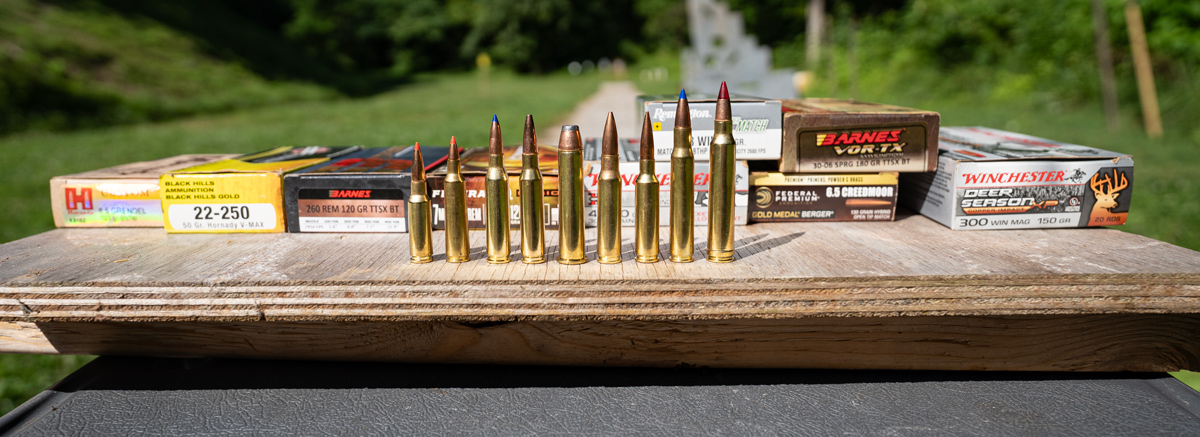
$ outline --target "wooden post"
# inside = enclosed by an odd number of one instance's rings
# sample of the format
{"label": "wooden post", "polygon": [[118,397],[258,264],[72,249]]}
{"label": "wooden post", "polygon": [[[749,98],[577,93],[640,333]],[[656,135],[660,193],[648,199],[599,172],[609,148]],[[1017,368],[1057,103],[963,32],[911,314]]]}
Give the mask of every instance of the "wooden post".
{"label": "wooden post", "polygon": [[853,99],[857,97],[857,89],[858,83],[857,79],[858,69],[858,23],[856,18],[850,18],[848,25],[847,50],[848,90],[848,97]]}
{"label": "wooden post", "polygon": [[1108,131],[1118,130],[1120,121],[1115,79],[1108,27],[1108,16],[1103,0],[1092,0],[1091,2],[1094,31],[1095,47],[1100,80],[1102,99]]}
{"label": "wooden post", "polygon": [[1160,138],[1163,134],[1163,129],[1161,121],[1153,76],[1141,10],[1137,0],[1126,0],[1125,12],[1139,93],[1147,135],[1152,138]]}
{"label": "wooden post", "polygon": [[806,68],[810,71],[816,71],[819,65],[824,23],[824,0],[809,0],[807,11],[806,48]]}

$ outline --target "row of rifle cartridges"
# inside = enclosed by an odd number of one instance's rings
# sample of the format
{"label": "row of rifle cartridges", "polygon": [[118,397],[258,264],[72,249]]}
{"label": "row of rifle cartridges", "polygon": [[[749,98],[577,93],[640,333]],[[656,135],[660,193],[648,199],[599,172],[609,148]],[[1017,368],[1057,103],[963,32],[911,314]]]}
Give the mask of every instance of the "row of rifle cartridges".
{"label": "row of rifle cartridges", "polygon": [[[718,96],[713,137],[709,148],[711,172],[709,183],[710,208],[708,216],[707,260],[719,263],[732,262],[734,252],[734,180],[735,150],[730,99],[726,84],[722,83]],[[559,229],[559,263],[569,265],[586,263],[588,258],[585,252],[582,141],[578,125],[565,125],[561,129],[558,152],[560,186]],[[598,193],[597,261],[606,264],[621,263],[621,182],[618,167],[618,136],[614,118],[610,111],[603,133]],[[522,169],[519,183],[521,252],[522,262],[529,264],[545,263],[546,259],[543,212],[543,190],[533,117],[527,114],[522,142]],[[650,118],[646,112],[642,128],[639,175],[636,180],[635,239],[636,262],[657,263],[660,250],[659,183],[654,172],[654,146]],[[510,262],[510,239],[507,171],[504,167],[503,144],[498,118],[494,116],[491,124],[488,167],[485,180],[487,257],[490,264]],[[468,261],[470,251],[468,233],[465,184],[461,173],[460,154],[456,141],[452,137],[445,181],[446,261],[455,263]],[[414,159],[408,208],[411,263],[432,262],[432,234],[431,207],[419,144]],[[670,184],[670,261],[682,263],[693,262],[694,245],[694,185],[685,183]],[[690,111],[685,93],[681,91],[678,102],[671,162],[672,181],[693,181],[694,166]]]}

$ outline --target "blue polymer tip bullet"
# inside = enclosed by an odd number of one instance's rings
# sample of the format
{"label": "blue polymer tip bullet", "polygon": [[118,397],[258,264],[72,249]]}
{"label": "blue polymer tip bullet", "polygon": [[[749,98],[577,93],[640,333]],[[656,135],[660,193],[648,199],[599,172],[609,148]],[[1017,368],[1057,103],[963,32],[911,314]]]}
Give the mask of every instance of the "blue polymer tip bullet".
{"label": "blue polymer tip bullet", "polygon": [[680,96],[679,94],[679,99],[686,99],[686,94],[684,89],[681,89]]}
{"label": "blue polymer tip bullet", "polygon": [[494,123],[498,123],[498,119],[496,114],[494,114],[493,117],[492,122]]}

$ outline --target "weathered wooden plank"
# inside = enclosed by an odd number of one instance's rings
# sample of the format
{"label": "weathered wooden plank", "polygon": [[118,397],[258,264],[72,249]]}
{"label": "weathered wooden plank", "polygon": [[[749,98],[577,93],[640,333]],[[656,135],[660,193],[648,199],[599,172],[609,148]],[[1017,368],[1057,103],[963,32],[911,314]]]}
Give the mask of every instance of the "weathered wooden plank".
{"label": "weathered wooden plank", "polygon": [[[469,263],[409,264],[405,236],[385,234],[169,235],[157,230],[100,229],[57,230],[0,246],[0,320],[13,321],[360,321],[364,320],[415,321],[771,319],[836,316],[877,317],[893,316],[1148,313],[1200,313],[1200,253],[1110,229],[953,232],[920,216],[906,216],[894,223],[775,224],[738,227],[738,262],[714,265],[703,260],[703,242],[697,244],[698,261],[688,264],[675,263],[602,265],[594,261],[578,266],[519,263],[519,237],[514,233],[514,263],[488,265],[481,246]],[[586,235],[594,249],[594,229]],[[552,231],[546,240],[558,241]]]}
{"label": "weathered wooden plank", "polygon": [[1180,369],[1200,369],[1200,347],[1195,338],[1200,329],[1200,315],[1125,315],[1070,316],[870,317],[832,317],[777,320],[750,319],[690,321],[532,321],[475,324],[450,322],[161,322],[157,323],[79,322],[0,323],[0,349],[31,353],[152,355],[467,363],[574,365],[978,370],[1096,371],[1172,371]]}

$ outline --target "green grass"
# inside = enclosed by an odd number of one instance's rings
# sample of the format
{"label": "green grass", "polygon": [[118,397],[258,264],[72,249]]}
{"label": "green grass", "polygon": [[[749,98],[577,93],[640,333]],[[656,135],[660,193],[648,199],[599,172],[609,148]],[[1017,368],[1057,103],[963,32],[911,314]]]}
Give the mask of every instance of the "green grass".
{"label": "green grass", "polygon": [[[530,77],[495,71],[486,90],[481,90],[474,73],[421,77],[414,83],[371,98],[289,104],[152,124],[133,125],[66,133],[29,133],[0,138],[0,186],[8,187],[2,204],[7,222],[0,229],[0,243],[52,229],[48,182],[52,176],[186,153],[252,152],[279,145],[350,144],[376,147],[410,143],[447,144],[453,134],[463,147],[485,147],[492,113],[499,114],[508,144],[519,144],[525,113],[532,113],[542,129],[541,137],[556,135],[556,123],[598,88],[598,75],[571,77],[564,74]],[[90,357],[59,356],[0,355],[0,415],[6,412],[90,360]]]}
{"label": "green grass", "polygon": [[12,354],[0,354],[0,415],[7,413],[30,397],[47,388],[94,358],[90,356],[56,356]]}
{"label": "green grass", "polygon": [[[30,0],[0,0],[0,133],[27,130],[58,130],[165,119],[189,115],[288,102],[332,99],[341,95],[334,87],[314,82],[315,77],[301,77],[279,70],[304,58],[264,30],[255,27],[215,2],[190,1],[185,5],[154,3],[143,9],[153,11],[186,8],[182,16],[221,27],[228,40],[223,47],[204,39],[197,24],[183,30],[142,15],[126,13],[91,1],[67,2],[37,2]],[[267,45],[277,58],[293,59],[292,63],[261,55],[266,49],[251,53],[234,53],[222,47],[259,48]],[[277,71],[265,71],[262,63],[271,63]],[[320,71],[320,65],[313,65],[307,71]]]}

